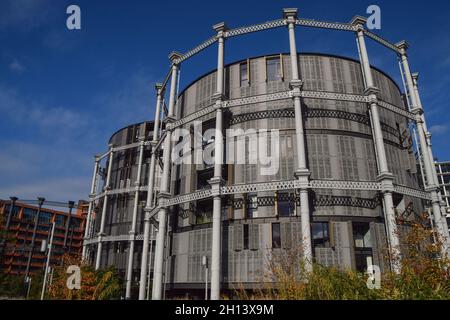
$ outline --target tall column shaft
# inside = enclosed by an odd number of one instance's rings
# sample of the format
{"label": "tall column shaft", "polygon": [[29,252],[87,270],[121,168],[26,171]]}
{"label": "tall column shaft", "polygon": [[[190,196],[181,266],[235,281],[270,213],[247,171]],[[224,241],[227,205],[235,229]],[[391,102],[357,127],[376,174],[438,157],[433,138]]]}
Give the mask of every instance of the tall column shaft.
{"label": "tall column shaft", "polygon": [[406,53],[407,46],[406,42],[401,42],[396,46],[398,47],[402,66],[405,74],[406,83],[409,94],[411,100],[412,108],[411,112],[416,115],[416,122],[420,148],[422,153],[422,157],[427,181],[427,190],[430,192],[432,205],[432,211],[439,236],[443,243],[442,250],[442,254],[447,253],[448,247],[449,235],[445,228],[447,225],[441,211],[440,204],[439,195],[434,163],[432,159],[431,149],[427,141],[423,110],[415,90],[413,78],[410,69]]}
{"label": "tall column shaft", "polygon": [[130,234],[130,246],[128,256],[127,272],[126,285],[126,299],[129,299],[131,296],[131,288],[133,267],[133,263],[135,243],[136,227],[137,222],[138,206],[140,189],[140,183],[141,177],[144,147],[145,147],[144,142],[145,137],[142,137],[140,142],[139,153],[138,170],[135,185],[136,190],[135,193],[133,207],[133,211],[131,229],[129,232]]}
{"label": "tall column shaft", "polygon": [[386,230],[391,260],[391,268],[394,273],[399,273],[401,269],[399,240],[392,194],[394,188],[393,183],[393,175],[389,172],[379,113],[378,106],[378,100],[377,95],[379,91],[374,85],[373,78],[363,32],[363,24],[366,23],[358,18],[352,22],[358,27],[356,35],[360,58],[360,62],[365,81],[366,88],[365,93],[370,97],[369,108],[369,114],[372,128],[373,138],[379,173],[378,180],[381,181],[383,197],[383,206]]}
{"label": "tall column shaft", "polygon": [[212,240],[212,245],[211,268],[211,300],[220,300],[220,290],[221,254],[221,199],[219,195],[213,198]]}
{"label": "tall column shaft", "polygon": [[141,266],[139,294],[139,300],[145,300],[147,289],[147,279],[148,268],[150,268],[150,264],[148,263],[149,251],[149,242],[152,241],[150,232],[151,226],[150,219],[148,216],[153,204],[154,185],[155,175],[156,153],[155,147],[159,138],[160,112],[163,92],[162,86],[158,84],[156,85],[157,95],[157,99],[155,111],[155,118],[153,130],[153,140],[151,146],[151,157],[148,181],[148,187],[145,211],[144,229]]}
{"label": "tall column shaft", "polygon": [[[166,230],[168,207],[162,207],[158,213],[158,232],[156,236],[155,257],[155,266],[153,274],[153,289],[152,300],[161,300],[163,295],[162,289],[163,289],[162,285],[164,261],[164,246]],[[168,130],[164,142],[164,148],[163,159],[164,167],[161,181],[160,200],[162,202],[167,198],[169,190],[170,157],[171,147],[172,133]]]}
{"label": "tall column shaft", "polygon": [[292,80],[290,84],[293,92],[293,99],[295,118],[296,144],[297,148],[297,165],[295,175],[302,185],[300,189],[300,210],[302,234],[302,239],[301,244],[303,252],[303,260],[305,271],[312,272],[313,252],[311,237],[310,210],[308,193],[309,171],[307,167],[307,162],[305,142],[305,133],[303,123],[303,118],[301,98],[301,91],[303,83],[299,77],[298,56],[295,33],[295,22],[297,18],[297,9],[285,9],[284,13],[288,26],[290,54],[292,75]]}
{"label": "tall column shaft", "polygon": [[[429,160],[433,167],[433,176],[436,186],[440,185],[437,173],[435,167],[434,162],[434,158],[432,148],[431,137],[431,133],[428,131],[424,114],[420,117],[422,118],[423,126],[427,140],[427,145]],[[446,210],[445,205],[442,205],[443,201],[442,196],[440,192],[438,192],[438,197],[441,204],[441,218],[442,230],[445,236],[449,234],[449,232],[446,217]],[[418,88],[418,74],[411,75],[413,78],[414,92],[416,100],[420,109],[423,110],[423,106],[422,105]],[[450,239],[447,239],[447,243],[450,240]]]}
{"label": "tall column shaft", "polygon": [[222,35],[218,40],[218,57],[217,78],[217,93],[223,93],[224,75],[224,39]]}
{"label": "tall column shaft", "polygon": [[363,31],[361,29],[357,31],[357,41],[359,48],[362,69],[366,83],[366,87],[369,88],[374,87],[374,83],[371,70],[370,68],[370,64],[366,47]]}
{"label": "tall column shaft", "polygon": [[388,168],[387,159],[384,143],[383,135],[382,132],[378,106],[376,100],[376,96],[373,96],[375,102],[370,103],[370,113],[371,121],[373,129],[373,135],[375,147],[377,151],[378,159],[379,170],[379,174],[385,174],[389,172]]}
{"label": "tall column shaft", "polygon": [[[91,222],[93,206],[94,202],[93,198],[96,190],[97,174],[98,176],[99,161],[97,157],[96,156],[95,161],[94,170],[91,185],[89,197],[89,202],[88,211],[86,219],[85,226],[84,239],[87,240],[90,236],[89,229],[90,231],[91,226]],[[86,260],[87,250],[87,245],[83,243],[82,254],[82,260]]]}
{"label": "tall column shaft", "polygon": [[222,183],[223,146],[223,121],[222,102],[224,90],[224,52],[225,44],[224,33],[226,26],[223,22],[212,27],[217,31],[218,35],[217,86],[215,95],[216,99],[216,121],[215,144],[214,149],[215,155],[214,176],[210,181],[211,187],[213,191],[212,235],[211,254],[211,300],[220,300],[221,267],[221,230],[222,226],[221,221],[221,206],[220,187]]}
{"label": "tall column shaft", "polygon": [[144,231],[143,240],[142,255],[141,266],[140,281],[139,296],[139,300],[145,300],[146,296],[146,291],[147,271],[149,250],[150,232],[151,223],[150,222],[150,218],[147,216],[151,208],[153,196],[154,188],[155,157],[155,152],[152,150],[149,175],[148,194],[145,211],[146,211],[146,215],[144,223]]}
{"label": "tall column shaft", "polygon": [[108,197],[107,193],[110,188],[111,174],[113,157],[114,153],[114,152],[111,145],[111,150],[109,156],[108,164],[107,175],[104,191],[105,191],[104,199],[103,203],[101,219],[100,224],[100,230],[98,236],[97,252],[96,257],[95,268],[97,271],[100,267],[101,259],[102,243],[102,239],[104,235],[104,230],[105,226],[107,209],[108,201],[109,197]]}
{"label": "tall column shaft", "polygon": [[[155,260],[153,286],[152,295],[152,300],[161,300],[163,296],[163,288],[162,284],[164,260],[164,248],[167,217],[167,207],[165,207],[165,201],[169,194],[169,184],[171,161],[171,146],[172,132],[167,127],[170,121],[173,120],[174,114],[176,88],[177,84],[178,67],[177,63],[173,63],[172,68],[171,85],[170,89],[168,118],[166,124],[166,136],[164,141],[163,154],[163,171],[161,179],[161,183],[159,197],[159,202],[164,206],[159,210],[158,217],[158,231],[156,239],[155,254]],[[172,52],[171,57],[172,61],[174,62],[178,55]]]}

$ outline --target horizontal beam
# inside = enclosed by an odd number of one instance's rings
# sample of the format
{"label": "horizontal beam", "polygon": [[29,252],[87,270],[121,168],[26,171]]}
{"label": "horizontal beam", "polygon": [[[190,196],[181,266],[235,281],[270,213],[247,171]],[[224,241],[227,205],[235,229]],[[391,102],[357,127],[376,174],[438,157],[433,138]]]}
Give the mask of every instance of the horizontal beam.
{"label": "horizontal beam", "polygon": [[285,19],[277,19],[279,20],[275,20],[249,26],[242,27],[226,31],[224,35],[226,39],[227,38],[233,37],[241,35],[246,34],[257,32],[274,28],[277,28],[282,26],[286,26],[287,24]]}
{"label": "horizontal beam", "polygon": [[189,51],[183,55],[178,59],[175,60],[174,63],[178,64],[186,60],[202,51],[213,44],[217,41],[217,37],[215,36],[214,36],[201,43],[201,44]]}
{"label": "horizontal beam", "polygon": [[215,111],[216,109],[214,104],[206,107],[202,109],[190,114],[183,118],[174,122],[172,126],[174,128],[180,127],[187,123],[191,122],[211,113]]}
{"label": "horizontal beam", "polygon": [[381,183],[372,181],[346,181],[324,180],[310,180],[310,187],[313,189],[327,189],[350,190],[373,191],[381,191]]}
{"label": "horizontal beam", "polygon": [[391,111],[407,118],[415,122],[416,120],[416,118],[414,114],[410,112],[400,108],[396,106],[381,100],[378,100],[378,105],[383,108],[387,110]]}
{"label": "horizontal beam", "polygon": [[238,106],[254,104],[273,101],[288,99],[292,97],[292,91],[283,91],[281,92],[258,95],[249,97],[234,99],[226,101],[223,102],[223,107],[227,108],[238,107]]}
{"label": "horizontal beam", "polygon": [[431,200],[431,196],[430,193],[425,191],[412,188],[406,186],[398,185],[394,185],[394,191],[397,193],[425,200]]}
{"label": "horizontal beam", "polygon": [[367,96],[362,95],[350,94],[338,93],[334,92],[316,91],[301,91],[300,95],[303,98],[317,99],[332,100],[344,101],[357,102],[365,103],[369,102],[369,100]]}
{"label": "horizontal beam", "polygon": [[348,23],[328,22],[323,21],[319,21],[308,19],[299,19],[297,20],[296,21],[296,25],[318,28],[330,29],[346,31],[356,31],[356,27]]}
{"label": "horizontal beam", "polygon": [[[125,235],[117,235],[111,236],[113,235],[107,236],[102,236],[101,241],[102,242],[111,242],[126,241],[141,240],[141,242],[144,238],[144,235],[142,234],[135,235],[134,238],[132,235],[128,234],[123,234]],[[99,242],[99,237],[95,237],[95,238],[88,239],[84,239],[83,243],[84,245],[88,245],[95,244]],[[151,238],[150,241],[152,240]]]}
{"label": "horizontal beam", "polygon": [[[278,93],[265,94],[249,97],[228,100],[222,102],[222,108],[230,108],[253,104],[282,100],[291,98],[293,95],[292,91],[283,91]],[[333,100],[340,101],[346,101],[360,103],[369,103],[370,99],[368,96],[362,95],[320,91],[310,91],[306,90],[299,93],[302,98],[313,99]],[[214,103],[202,109],[190,114],[185,117],[174,122],[171,128],[175,129],[209,114],[216,110]],[[379,105],[384,108],[412,120],[416,119],[413,114],[389,103],[379,100]]]}
{"label": "horizontal beam", "polygon": [[398,47],[393,44],[379,36],[365,29],[364,30],[364,34],[369,38],[381,44],[382,45],[398,54],[399,52]]}

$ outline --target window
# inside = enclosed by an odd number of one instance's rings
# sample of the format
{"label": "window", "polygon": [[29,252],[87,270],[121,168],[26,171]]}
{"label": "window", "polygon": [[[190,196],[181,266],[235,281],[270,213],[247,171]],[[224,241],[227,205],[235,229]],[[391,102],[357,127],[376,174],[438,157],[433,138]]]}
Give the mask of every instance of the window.
{"label": "window", "polygon": [[37,211],[33,209],[27,208],[25,208],[24,211],[24,220],[27,221],[34,221]]}
{"label": "window", "polygon": [[373,264],[372,251],[372,244],[370,230],[370,224],[368,223],[353,222],[352,226],[355,249],[355,257],[356,267],[357,271],[362,272],[366,272],[368,266]]}
{"label": "window", "polygon": [[442,164],[441,167],[441,169],[443,173],[450,172],[450,164]]}
{"label": "window", "polygon": [[280,248],[281,246],[281,240],[280,227],[280,223],[272,223],[272,248]]}
{"label": "window", "polygon": [[79,219],[73,219],[72,217],[71,222],[71,223],[75,229],[79,229],[81,225],[81,220]]}
{"label": "window", "polygon": [[278,81],[282,79],[281,61],[279,57],[275,57],[271,58],[266,58],[267,81]]}
{"label": "window", "polygon": [[248,218],[252,218],[257,217],[258,202],[257,201],[257,194],[253,193],[254,194],[248,194],[247,197],[247,201],[246,205],[247,209],[247,213],[246,217]]}
{"label": "window", "polygon": [[197,224],[202,224],[209,223],[212,221],[213,201],[212,199],[206,199],[208,200],[199,201],[197,202],[196,223]]}
{"label": "window", "polygon": [[209,169],[201,171],[198,171],[197,176],[197,190],[208,188],[210,187],[210,185],[208,181],[209,180],[214,177],[214,168],[209,168]]}
{"label": "window", "polygon": [[64,215],[57,215],[56,218],[56,225],[59,226],[65,226],[65,223],[66,219]]}
{"label": "window", "polygon": [[353,236],[355,244],[355,248],[372,248],[372,245],[370,231],[370,225],[367,223],[358,223],[354,222],[352,226],[353,228]]}
{"label": "window", "polygon": [[373,265],[373,261],[372,254],[368,252],[366,253],[362,252],[358,252],[356,253],[355,254],[355,260],[356,268],[358,272],[366,272],[369,265]]}
{"label": "window", "polygon": [[443,175],[442,178],[444,184],[450,184],[450,175]]}
{"label": "window", "polygon": [[323,248],[325,247],[329,247],[330,245],[329,230],[329,224],[326,222],[315,222],[311,224],[312,233],[313,247]]}
{"label": "window", "polygon": [[248,86],[249,82],[248,75],[248,62],[246,62],[240,64],[240,86],[243,87]]}
{"label": "window", "polygon": [[39,223],[42,224],[50,224],[51,222],[52,214],[48,212],[43,212],[41,211],[39,218]]}
{"label": "window", "polygon": [[[10,217],[17,217],[20,210],[20,206],[19,208],[16,204],[15,206],[14,204],[12,212],[12,216]],[[10,205],[8,204],[6,205],[5,206],[4,213],[7,215],[9,215],[10,207]]]}
{"label": "window", "polygon": [[243,225],[243,234],[244,250],[250,249],[249,248],[249,226],[250,225],[247,224]]}
{"label": "window", "polygon": [[276,194],[277,200],[277,210],[278,216],[283,217],[294,215],[295,205],[294,195],[292,193],[284,192],[280,192]]}

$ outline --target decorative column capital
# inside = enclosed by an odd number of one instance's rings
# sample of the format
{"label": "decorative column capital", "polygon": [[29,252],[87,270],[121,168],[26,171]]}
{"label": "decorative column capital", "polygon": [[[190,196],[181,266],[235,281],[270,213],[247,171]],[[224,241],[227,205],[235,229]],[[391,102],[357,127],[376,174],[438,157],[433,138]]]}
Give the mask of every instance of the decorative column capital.
{"label": "decorative column capital", "polygon": [[225,22],[221,22],[216,24],[211,27],[218,33],[217,36],[219,38],[224,36],[224,32],[228,30],[228,28]]}
{"label": "decorative column capital", "polygon": [[156,83],[155,86],[155,90],[157,91],[157,95],[162,95],[163,91],[164,91],[162,83]]}
{"label": "decorative column capital", "polygon": [[155,150],[156,146],[157,146],[158,142],[157,140],[152,140],[151,142],[150,140],[150,145],[152,150]]}
{"label": "decorative column capital", "polygon": [[373,97],[377,98],[380,92],[380,89],[376,88],[378,87],[370,86],[372,87],[368,87],[364,90],[364,94],[368,96],[375,96]]}
{"label": "decorative column capital", "polygon": [[131,230],[127,233],[130,235],[129,239],[130,241],[134,241],[136,237],[136,233],[135,230]]}
{"label": "decorative column capital", "polygon": [[174,65],[178,65],[179,61],[178,63],[179,60],[182,56],[182,54],[176,51],[172,51],[169,55],[170,56],[168,56],[170,60]]}
{"label": "decorative column capital", "polygon": [[218,196],[220,196],[221,192],[220,188],[225,182],[223,178],[221,177],[214,177],[209,180],[208,181],[208,182],[211,186],[211,193],[213,197]]}
{"label": "decorative column capital", "polygon": [[157,198],[158,196],[158,202],[160,207],[167,207],[167,201],[170,197],[171,199],[171,194],[168,192],[159,192]]}
{"label": "decorative column capital", "polygon": [[392,173],[388,172],[383,172],[385,173],[380,173],[377,177],[377,182],[378,180],[381,184],[381,188],[383,193],[389,192],[390,193],[394,192],[394,184],[393,186],[394,177]]}
{"label": "decorative column capital", "polygon": [[309,187],[309,178],[311,173],[308,169],[304,168],[305,169],[297,169],[294,173],[294,175],[298,180],[301,186],[300,187],[301,189],[305,189]]}
{"label": "decorative column capital", "polygon": [[176,120],[174,116],[167,116],[163,121],[166,130],[171,131],[173,130],[173,124]]}
{"label": "decorative column capital", "polygon": [[439,188],[434,183],[430,183],[429,185],[424,188],[426,192],[430,192],[431,194],[431,199],[432,203],[440,203],[439,197],[438,196],[438,192],[440,192]]}
{"label": "decorative column capital", "polygon": [[409,47],[409,44],[404,40],[401,41],[396,44],[395,45],[399,51],[400,55],[405,55],[406,57],[406,51]]}
{"label": "decorative column capital", "polygon": [[284,8],[283,11],[283,17],[289,25],[291,23],[293,24],[297,20],[298,14],[298,9],[296,8]]}
{"label": "decorative column capital", "polygon": [[100,162],[101,158],[101,156],[99,155],[95,155],[94,158],[95,162],[98,162],[96,163]]}
{"label": "decorative column capital", "polygon": [[302,80],[298,79],[294,79],[289,82],[289,85],[291,89],[297,89],[297,87],[300,91],[302,89],[303,85],[304,84]]}
{"label": "decorative column capital", "polygon": [[416,123],[423,123],[422,115],[423,113],[423,109],[419,107],[415,107],[410,110],[410,111],[413,115],[414,113],[416,120],[415,118]]}
{"label": "decorative column capital", "polygon": [[355,16],[354,16],[350,22],[350,24],[354,26],[356,31],[360,31],[364,30],[364,26],[367,22],[367,18],[366,18],[362,16],[357,15]]}
{"label": "decorative column capital", "polygon": [[217,92],[213,94],[211,98],[216,101],[216,105],[218,104],[217,102],[222,102],[220,101],[224,100],[225,96],[221,93],[219,92]]}

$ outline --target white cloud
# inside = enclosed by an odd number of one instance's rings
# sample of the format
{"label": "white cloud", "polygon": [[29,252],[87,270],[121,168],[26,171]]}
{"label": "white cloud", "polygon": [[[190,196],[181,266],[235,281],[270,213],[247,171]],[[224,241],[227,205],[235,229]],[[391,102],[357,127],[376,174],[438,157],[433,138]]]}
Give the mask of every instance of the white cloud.
{"label": "white cloud", "polygon": [[[118,90],[113,90],[99,94],[94,100],[93,104],[103,110],[108,117],[109,124],[118,127],[125,126],[134,123],[153,119],[154,115],[154,111],[155,92],[154,85],[156,82],[153,78],[142,71],[138,71],[133,74],[121,82]],[[102,119],[106,122],[106,119]]]}
{"label": "white cloud", "polygon": [[90,178],[86,176],[87,177],[52,178],[42,179],[38,181],[30,181],[27,183],[14,184],[6,187],[0,187],[0,198],[7,199],[11,196],[16,196],[20,199],[33,200],[39,197],[43,197],[50,201],[54,201],[65,202],[71,200],[75,201],[88,199],[89,183]]}
{"label": "white cloud", "polygon": [[81,129],[88,125],[88,117],[85,115],[60,106],[48,106],[43,103],[37,102],[30,99],[26,99],[22,97],[15,91],[0,85],[0,112],[2,113],[2,117],[11,119],[18,124],[27,124],[45,130],[52,128],[56,128],[60,129],[60,134],[66,132],[76,129]]}
{"label": "white cloud", "polygon": [[13,72],[20,74],[24,72],[26,68],[25,67],[25,66],[16,59],[14,59],[9,65],[9,69]]}
{"label": "white cloud", "polygon": [[51,1],[45,0],[2,0],[0,6],[0,30],[12,27],[20,30],[27,31],[39,26],[48,21],[49,12],[52,8]]}
{"label": "white cloud", "polygon": [[445,125],[433,125],[430,129],[431,133],[437,135],[441,135],[447,133],[449,130],[450,129],[449,126]]}
{"label": "white cloud", "polygon": [[45,196],[48,200],[61,201],[86,199],[89,191],[90,179],[94,159],[85,146],[73,146],[63,143],[48,141],[48,143],[9,141],[0,145],[1,152],[0,157],[0,198],[7,198],[14,195],[24,199],[34,199],[38,196]]}

